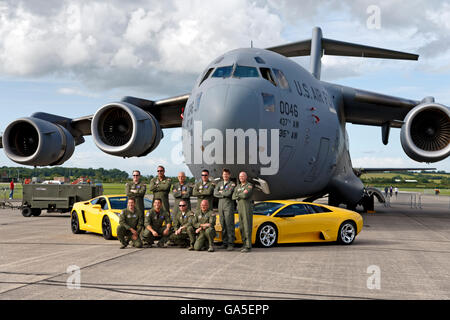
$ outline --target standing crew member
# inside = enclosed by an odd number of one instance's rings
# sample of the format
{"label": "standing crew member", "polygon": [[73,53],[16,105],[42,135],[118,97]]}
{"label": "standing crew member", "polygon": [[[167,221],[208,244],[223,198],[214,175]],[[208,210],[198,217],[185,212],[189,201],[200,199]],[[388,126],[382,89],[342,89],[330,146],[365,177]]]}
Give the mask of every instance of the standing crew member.
{"label": "standing crew member", "polygon": [[134,170],[132,173],[133,182],[126,183],[125,192],[128,198],[135,198],[135,210],[144,220],[144,198],[146,191],[146,185],[140,181],[141,177],[141,174],[139,170]]}
{"label": "standing crew member", "polygon": [[183,199],[179,201],[179,210],[175,217],[173,220],[173,228],[174,232],[171,234],[170,239],[172,241],[177,245],[181,245],[182,247],[186,247],[187,241],[189,241],[190,247],[194,248],[195,237],[193,232],[188,233],[188,227],[190,226],[192,217],[194,216],[194,213],[188,209],[187,201]]}
{"label": "standing crew member", "polygon": [[157,237],[161,237],[158,243],[158,247],[162,247],[168,241],[170,234],[171,222],[169,214],[163,207],[162,209],[162,203],[161,199],[157,198],[153,200],[153,206],[151,210],[146,213],[144,221],[144,230],[142,234],[143,241],[145,247],[151,247]]}
{"label": "standing crew member", "polygon": [[136,212],[135,207],[135,198],[129,198],[127,204],[127,208],[123,210],[120,215],[119,222],[117,229],[117,236],[122,245],[120,249],[126,248],[131,239],[133,243],[133,247],[140,248],[142,247],[142,243],[139,235],[142,229],[143,225],[143,218]]}
{"label": "standing crew member", "polygon": [[201,201],[206,199],[209,203],[209,207],[212,211],[213,207],[213,201],[214,185],[213,183],[209,181],[209,172],[207,169],[203,169],[201,175],[201,181],[195,184],[194,188],[193,189],[193,196],[197,197],[197,210],[199,210]]}
{"label": "standing crew member", "polygon": [[231,251],[233,250],[235,238],[235,225],[234,218],[235,204],[232,197],[236,184],[230,180],[230,170],[225,168],[222,173],[223,180],[220,181],[216,186],[214,190],[214,196],[219,199],[218,210],[220,221],[222,228],[222,240],[223,244],[222,248]]}
{"label": "standing crew member", "polygon": [[165,211],[170,212],[169,199],[168,197],[172,183],[170,178],[165,177],[165,168],[162,166],[158,166],[157,171],[157,177],[151,179],[150,183],[149,188],[153,193],[153,201],[158,198],[162,200],[162,205]]}
{"label": "standing crew member", "polygon": [[252,245],[252,235],[253,213],[253,207],[251,202],[251,198],[253,191],[253,185],[247,181],[247,175],[244,171],[239,174],[239,179],[240,183],[236,187],[233,194],[232,199],[238,201],[237,207],[239,215],[239,225],[243,246],[240,252],[247,252],[251,251]]}
{"label": "standing crew member", "polygon": [[[208,252],[214,252],[213,243],[215,235],[215,231],[216,217],[215,213],[209,209],[209,201],[205,199],[200,202],[200,208],[194,214],[191,220],[191,225],[189,229],[188,228],[191,237],[193,232],[197,237],[194,246],[194,250],[198,251],[202,250],[205,246],[207,240],[209,248],[208,247]],[[192,251],[192,246],[188,249]]]}
{"label": "standing crew member", "polygon": [[179,172],[178,175],[178,182],[174,184],[173,185],[172,190],[175,201],[174,206],[172,212],[172,216],[174,219],[178,212],[180,212],[179,204],[181,200],[184,200],[187,205],[187,210],[191,210],[191,206],[190,197],[192,194],[192,187],[185,182],[186,180],[186,176],[184,172]]}

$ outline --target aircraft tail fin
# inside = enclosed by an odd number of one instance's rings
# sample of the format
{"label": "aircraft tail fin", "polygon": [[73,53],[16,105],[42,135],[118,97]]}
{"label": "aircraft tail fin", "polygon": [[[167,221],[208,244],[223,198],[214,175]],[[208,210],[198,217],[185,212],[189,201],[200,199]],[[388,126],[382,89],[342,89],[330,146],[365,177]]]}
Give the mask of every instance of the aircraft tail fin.
{"label": "aircraft tail fin", "polygon": [[418,60],[419,55],[403,52],[368,46],[324,38],[322,36],[322,30],[318,27],[314,27],[312,34],[312,38],[307,40],[273,47],[267,49],[278,53],[287,57],[305,56],[310,55],[311,57],[311,73],[318,79],[320,79],[321,63],[321,58],[323,54],[329,55],[358,57],[371,58],[396,59],[405,60]]}

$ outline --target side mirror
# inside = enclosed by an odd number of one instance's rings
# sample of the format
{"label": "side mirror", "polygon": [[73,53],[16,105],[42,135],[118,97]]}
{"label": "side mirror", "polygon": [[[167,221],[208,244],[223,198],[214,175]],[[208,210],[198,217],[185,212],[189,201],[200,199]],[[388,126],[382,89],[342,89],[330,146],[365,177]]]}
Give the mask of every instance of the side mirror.
{"label": "side mirror", "polygon": [[100,204],[96,204],[91,207],[94,209],[100,209],[101,211],[102,206]]}

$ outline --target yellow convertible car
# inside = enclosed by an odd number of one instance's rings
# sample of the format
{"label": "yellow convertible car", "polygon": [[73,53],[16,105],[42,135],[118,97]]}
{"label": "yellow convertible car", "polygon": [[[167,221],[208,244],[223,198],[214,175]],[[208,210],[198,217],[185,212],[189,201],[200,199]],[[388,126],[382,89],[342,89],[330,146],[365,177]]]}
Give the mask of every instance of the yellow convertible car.
{"label": "yellow convertible car", "polygon": [[[123,195],[103,195],[87,201],[79,202],[75,203],[71,212],[71,229],[74,234],[84,233],[85,231],[102,234],[105,239],[110,240],[117,236],[117,227],[119,224],[119,215],[123,209],[127,208],[127,196]],[[150,210],[152,206],[152,202],[144,197],[144,205],[145,211]]]}
{"label": "yellow convertible car", "polygon": [[[271,247],[278,243],[324,242],[336,242],[346,245],[352,244],[356,236],[363,228],[363,220],[360,214],[346,209],[313,203],[282,200],[284,201],[265,201],[254,204],[253,221],[252,243],[264,247]],[[242,243],[239,227],[239,216],[235,213],[235,235],[236,239],[235,243]],[[216,226],[217,236],[215,241],[221,241],[221,227],[219,222]]]}

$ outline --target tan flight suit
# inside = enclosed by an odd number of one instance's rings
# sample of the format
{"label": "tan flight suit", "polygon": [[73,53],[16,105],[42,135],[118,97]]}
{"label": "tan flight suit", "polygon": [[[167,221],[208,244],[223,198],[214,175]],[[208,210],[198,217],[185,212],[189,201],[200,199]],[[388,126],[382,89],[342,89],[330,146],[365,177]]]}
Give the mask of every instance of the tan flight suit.
{"label": "tan flight suit", "polygon": [[193,191],[192,195],[196,197],[197,197],[197,210],[200,210],[200,204],[202,200],[208,200],[209,204],[209,209],[213,211],[213,199],[214,187],[215,187],[213,183],[209,181],[205,183],[203,181],[199,181],[201,182],[196,183],[193,189]]}
{"label": "tan flight suit", "polygon": [[[133,242],[133,246],[138,248],[142,248],[142,243],[139,235],[143,227],[143,218],[138,214],[136,210],[133,212],[127,209],[125,209],[121,212],[119,220],[119,224],[117,228],[117,236],[122,245],[127,246],[130,240]],[[136,231],[138,236],[136,240],[132,240],[132,233],[130,230],[132,228]]]}
{"label": "tan flight suit", "polygon": [[[206,212],[202,212],[201,210],[197,210],[192,217],[190,222],[190,226],[187,232],[194,236],[198,235],[195,241],[194,245],[194,249],[197,251],[202,250],[208,243],[209,249],[213,249],[213,243],[215,235],[216,216],[211,209]],[[196,235],[195,230],[199,228],[201,224],[205,224],[206,223],[210,223],[211,227],[206,228],[205,230],[203,229]]]}
{"label": "tan flight suit", "polygon": [[247,181],[244,185],[240,183],[236,186],[232,197],[233,200],[237,200],[237,208],[239,215],[239,226],[242,240],[243,244],[243,248],[252,249],[252,235],[253,213],[253,206],[251,200],[252,195],[253,191],[253,185]]}
{"label": "tan flight suit", "polygon": [[224,246],[233,246],[235,239],[235,223],[234,219],[235,211],[235,202],[232,197],[236,184],[230,180],[226,182],[222,179],[216,186],[214,192],[214,196],[219,199],[218,208],[218,212],[222,229],[222,241]]}
{"label": "tan flight suit", "polygon": [[144,205],[144,198],[146,191],[146,185],[140,181],[137,185],[133,182],[127,182],[125,188],[125,192],[127,196],[135,199],[135,211],[137,211],[142,217],[143,220],[144,218],[144,214],[145,210]]}
{"label": "tan flight suit", "polygon": [[157,177],[154,178],[150,180],[149,189],[153,194],[153,200],[156,198],[160,198],[162,201],[162,207],[168,212],[170,212],[169,200],[168,196],[171,188],[172,183],[171,179],[166,177],[165,176],[163,180],[161,180]]}

